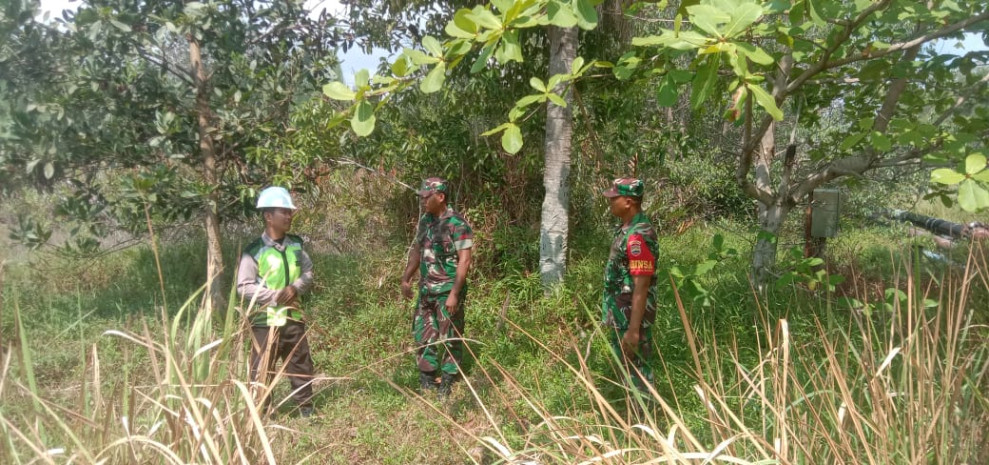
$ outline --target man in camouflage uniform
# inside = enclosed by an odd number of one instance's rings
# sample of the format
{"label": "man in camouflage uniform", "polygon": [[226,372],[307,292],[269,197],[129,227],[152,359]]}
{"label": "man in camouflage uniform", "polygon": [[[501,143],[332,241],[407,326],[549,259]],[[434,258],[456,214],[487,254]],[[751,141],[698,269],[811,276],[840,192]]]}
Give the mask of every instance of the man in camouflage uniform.
{"label": "man in camouflage uniform", "polygon": [[[419,220],[415,241],[409,253],[408,263],[401,281],[403,296],[412,298],[412,277],[418,267],[420,277],[418,299],[413,319],[413,336],[418,348],[416,361],[420,372],[420,387],[425,392],[435,388],[441,397],[448,394],[458,373],[463,353],[464,315],[464,301],[467,290],[467,273],[470,267],[473,236],[472,229],[466,220],[449,206],[449,185],[444,179],[428,177],[422,184],[418,194],[426,213]],[[441,380],[437,386],[436,379],[438,369],[442,371]]]}
{"label": "man in camouflage uniform", "polygon": [[261,404],[265,410],[270,403],[267,391],[278,359],[285,360],[284,370],[293,390],[293,399],[299,407],[301,416],[308,417],[313,413],[311,401],[314,369],[299,300],[313,285],[313,263],[302,247],[303,241],[299,236],[288,234],[296,208],[287,190],[280,187],[269,187],[262,191],[257,206],[262,212],[266,228],[261,236],[248,245],[241,256],[238,271],[237,290],[241,297],[253,307],[249,317],[252,325],[252,346],[250,358],[251,380],[262,384]]}
{"label": "man in camouflage uniform", "polygon": [[631,380],[634,387],[644,391],[647,383],[651,385],[653,378],[651,363],[654,350],[651,329],[656,313],[656,259],[658,255],[658,244],[656,230],[641,209],[643,190],[643,181],[633,178],[621,178],[615,180],[612,187],[603,193],[609,200],[611,214],[621,219],[622,225],[616,232],[604,272],[603,322],[609,329],[612,349],[623,363],[626,374]]}

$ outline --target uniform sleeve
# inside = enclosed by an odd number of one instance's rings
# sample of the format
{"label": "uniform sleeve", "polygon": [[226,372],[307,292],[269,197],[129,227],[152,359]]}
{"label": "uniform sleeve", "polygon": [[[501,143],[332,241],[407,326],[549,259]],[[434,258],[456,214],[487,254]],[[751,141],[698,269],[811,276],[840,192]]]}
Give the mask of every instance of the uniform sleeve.
{"label": "uniform sleeve", "polygon": [[312,287],[314,279],[313,264],[310,258],[306,252],[300,249],[299,254],[299,264],[301,271],[299,278],[295,280],[292,284],[300,295],[307,293]]}
{"label": "uniform sleeve", "polygon": [[473,245],[473,233],[469,224],[462,220],[455,223],[451,236],[456,250],[470,249]]}
{"label": "uniform sleeve", "polygon": [[656,262],[652,244],[647,243],[646,237],[639,233],[632,233],[628,238],[626,251],[629,261],[629,271],[632,276],[651,276],[655,274]]}
{"label": "uniform sleeve", "polygon": [[259,306],[266,306],[273,302],[276,291],[269,289],[258,282],[258,267],[254,257],[247,253],[243,253],[241,257],[238,269],[237,291],[243,300],[249,304],[252,303]]}

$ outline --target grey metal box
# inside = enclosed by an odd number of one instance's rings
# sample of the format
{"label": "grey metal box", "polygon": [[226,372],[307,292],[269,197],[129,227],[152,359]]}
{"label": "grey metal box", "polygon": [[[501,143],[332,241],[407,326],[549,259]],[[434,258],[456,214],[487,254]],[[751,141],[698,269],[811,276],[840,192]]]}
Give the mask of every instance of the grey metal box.
{"label": "grey metal box", "polygon": [[838,232],[840,212],[840,197],[838,189],[824,188],[814,189],[812,208],[811,235],[814,237],[836,237]]}

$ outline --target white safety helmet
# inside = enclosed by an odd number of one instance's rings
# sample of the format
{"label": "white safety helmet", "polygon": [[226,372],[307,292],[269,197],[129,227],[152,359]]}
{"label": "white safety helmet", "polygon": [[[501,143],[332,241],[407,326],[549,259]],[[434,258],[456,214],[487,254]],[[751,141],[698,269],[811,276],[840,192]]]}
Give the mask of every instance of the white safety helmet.
{"label": "white safety helmet", "polygon": [[289,193],[284,187],[273,186],[263,189],[258,198],[257,207],[258,209],[267,208],[285,208],[294,210],[297,209],[294,205],[291,197]]}

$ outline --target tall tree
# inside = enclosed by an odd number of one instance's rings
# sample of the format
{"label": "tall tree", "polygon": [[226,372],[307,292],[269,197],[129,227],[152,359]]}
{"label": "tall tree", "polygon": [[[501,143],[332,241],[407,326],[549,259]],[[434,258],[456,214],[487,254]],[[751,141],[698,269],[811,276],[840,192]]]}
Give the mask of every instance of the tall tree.
{"label": "tall tree", "polygon": [[[573,137],[573,119],[571,109],[572,95],[562,82],[551,91],[562,95],[565,105],[547,104],[545,130],[544,196],[540,224],[540,274],[543,285],[548,288],[563,281],[566,264],[569,223],[569,189],[568,180],[571,162],[571,148]],[[549,26],[549,75],[567,74],[576,58],[578,34],[576,26],[567,27]]]}
{"label": "tall tree", "polygon": [[[334,43],[339,40],[332,18],[310,16],[299,1],[223,0],[209,3],[154,0],[86,0],[75,14],[68,16],[62,53],[49,87],[30,96],[33,103],[10,128],[16,136],[1,142],[6,167],[34,174],[44,167],[44,177],[75,179],[81,191],[104,200],[104,189],[123,191],[109,208],[121,217],[141,218],[145,202],[156,215],[201,215],[207,238],[207,279],[211,284],[222,271],[220,224],[222,217],[241,214],[259,186],[270,183],[305,183],[304,167],[321,154],[286,152],[291,145],[291,116],[294,106],[318,95],[318,86],[336,77]],[[221,303],[226,290],[221,286],[211,286],[207,296],[212,306]],[[95,187],[100,172],[119,174]]]}

